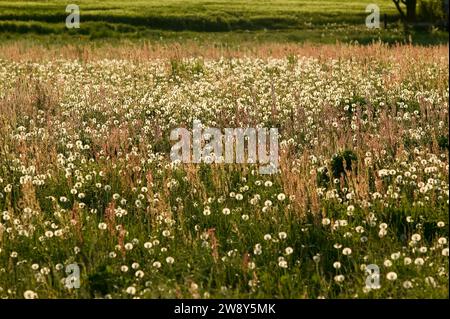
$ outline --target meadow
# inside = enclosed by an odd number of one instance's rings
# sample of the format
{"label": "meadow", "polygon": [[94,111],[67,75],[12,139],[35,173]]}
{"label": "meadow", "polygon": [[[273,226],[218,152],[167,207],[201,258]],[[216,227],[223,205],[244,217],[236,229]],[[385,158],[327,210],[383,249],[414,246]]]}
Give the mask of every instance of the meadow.
{"label": "meadow", "polygon": [[265,42],[309,42],[328,43],[357,41],[361,43],[368,43],[380,39],[385,42],[393,43],[397,42],[427,44],[448,43],[448,33],[430,26],[417,29],[406,29],[399,21],[399,15],[392,0],[380,0],[376,2],[380,9],[383,27],[386,14],[387,28],[372,30],[365,28],[366,6],[375,1],[369,0],[352,1],[348,0],[313,1],[301,0],[267,0],[263,1],[219,0],[215,1],[197,0],[182,1],[178,0],[147,0],[131,1],[115,0],[101,1],[85,0],[75,1],[80,9],[82,28],[66,30],[65,21],[68,14],[65,10],[66,6],[74,1],[20,1],[0,0],[0,40],[5,41],[25,40],[29,42],[60,43],[65,44],[80,41],[118,41],[122,39],[164,41],[196,40],[203,42],[230,42],[236,44],[246,41]]}
{"label": "meadow", "polygon": [[[0,298],[448,298],[448,220],[449,198],[448,106],[448,45],[425,47],[376,43],[366,46],[344,44],[319,46],[271,43],[238,50],[209,46],[168,44],[89,47],[70,46],[51,48],[2,45],[0,60]],[[177,127],[191,127],[194,118],[211,127],[277,127],[280,133],[280,173],[261,176],[254,164],[181,164],[170,161],[170,131]],[[66,266],[73,264],[80,266],[80,288],[66,287]],[[379,271],[379,285],[367,287],[368,272],[375,264]]]}

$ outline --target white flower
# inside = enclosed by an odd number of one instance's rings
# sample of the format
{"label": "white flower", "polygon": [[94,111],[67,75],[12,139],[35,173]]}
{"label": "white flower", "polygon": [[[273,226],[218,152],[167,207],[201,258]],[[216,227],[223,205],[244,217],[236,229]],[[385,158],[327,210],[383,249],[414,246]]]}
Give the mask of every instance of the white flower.
{"label": "white flower", "polygon": [[340,283],[344,281],[345,279],[344,275],[336,275],[334,278],[335,282]]}
{"label": "white flower", "polygon": [[153,247],[151,246],[153,246],[151,242],[148,242],[144,243],[144,248],[149,249]]}
{"label": "white flower", "polygon": [[133,295],[136,293],[136,288],[132,286],[131,286],[127,288],[126,291],[128,294]]}
{"label": "white flower", "polygon": [[123,272],[127,272],[128,270],[128,266],[124,265],[122,266],[121,267],[121,271]]}
{"label": "white flower", "polygon": [[403,281],[403,286],[405,289],[409,289],[413,287],[413,286],[411,281],[405,281],[404,283]]}
{"label": "white flower", "polygon": [[414,262],[415,265],[422,266],[424,263],[424,259],[422,258],[416,258]]}
{"label": "white flower", "polygon": [[404,260],[404,265],[408,265],[412,263],[412,259],[408,257],[405,257]]}
{"label": "white flower", "polygon": [[222,211],[223,214],[225,215],[229,215],[231,212],[229,208],[224,208]]}
{"label": "white flower", "polygon": [[142,278],[144,276],[144,272],[141,270],[139,270],[135,272],[135,276],[138,278]]}
{"label": "white flower", "polygon": [[293,248],[291,247],[287,247],[285,250],[286,254],[289,255],[293,253]]}
{"label": "white flower", "polygon": [[137,269],[138,269],[140,265],[138,264],[140,263],[134,262],[131,267],[136,270]]}
{"label": "white flower", "polygon": [[170,231],[168,230],[164,230],[162,233],[163,236],[166,237],[170,236]]}
{"label": "white flower", "polygon": [[388,259],[384,261],[384,266],[387,267],[391,267],[392,265],[392,261],[391,261]]}
{"label": "white flower", "polygon": [[343,255],[351,255],[352,251],[351,249],[347,247],[348,248],[344,248],[342,251]]}
{"label": "white flower", "polygon": [[124,247],[125,247],[126,250],[132,250],[133,248],[133,244],[131,243],[126,243]]}
{"label": "white flower", "polygon": [[340,269],[341,267],[341,263],[338,261],[337,261],[333,263],[333,267],[336,269]]}
{"label": "white flower", "polygon": [[420,234],[413,234],[411,238],[414,242],[418,242],[422,239],[421,238]]}
{"label": "white flower", "polygon": [[287,233],[285,232],[279,232],[279,234],[278,234],[280,239],[282,239],[282,240],[287,238]]}
{"label": "white flower", "polygon": [[284,260],[280,260],[278,264],[280,266],[278,267],[284,268],[288,268],[288,265],[286,261]]}
{"label": "white flower", "polygon": [[265,236],[264,234],[264,240],[266,240],[267,241],[272,239],[272,236],[270,234],[266,234]]}
{"label": "white flower", "polygon": [[175,260],[174,259],[173,257],[168,257],[167,256],[166,261],[168,264],[173,264]]}
{"label": "white flower", "polygon": [[286,195],[282,193],[281,193],[277,195],[277,199],[280,201],[284,201],[286,197]]}
{"label": "white flower", "polygon": [[441,245],[443,245],[447,244],[447,239],[444,237],[442,237],[438,239],[438,243]]}
{"label": "white flower", "polygon": [[444,248],[442,251],[442,255],[446,257],[450,256],[449,255],[449,248]]}
{"label": "white flower", "polygon": [[387,279],[391,281],[395,281],[397,278],[397,274],[394,272],[389,272],[386,276]]}
{"label": "white flower", "polygon": [[325,226],[330,224],[331,222],[332,221],[328,218],[323,218],[322,221],[322,225],[324,225]]}
{"label": "white flower", "polygon": [[107,224],[102,222],[103,223],[99,223],[98,226],[98,228],[101,230],[105,230],[107,228]]}
{"label": "white flower", "polygon": [[401,253],[399,252],[395,252],[397,253],[392,253],[391,256],[392,259],[395,260],[399,259],[401,255]]}
{"label": "white flower", "polygon": [[24,293],[24,298],[27,299],[37,299],[38,297],[37,293],[33,292],[35,291],[30,290],[26,290]]}
{"label": "white flower", "polygon": [[161,267],[161,263],[159,261],[155,261],[152,265],[154,266],[152,267],[159,268]]}

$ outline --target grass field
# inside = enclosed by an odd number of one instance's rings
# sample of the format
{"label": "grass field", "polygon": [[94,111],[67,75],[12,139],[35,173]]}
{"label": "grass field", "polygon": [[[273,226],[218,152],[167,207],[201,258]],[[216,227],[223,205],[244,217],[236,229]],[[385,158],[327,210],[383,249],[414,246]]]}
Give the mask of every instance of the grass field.
{"label": "grass field", "polygon": [[[213,48],[203,51],[204,58],[195,57],[198,48],[185,46],[160,48],[142,47],[102,48],[80,54],[73,48],[46,52],[39,48],[18,52],[14,46],[0,53],[0,298],[8,298],[446,298],[448,294],[448,46],[425,48],[409,46],[390,47],[381,44],[366,46],[262,46],[250,52],[223,52]],[[171,162],[169,132],[176,127],[191,127],[194,118],[211,127],[277,127],[280,132],[280,173],[260,176],[256,166],[233,164],[178,164]],[[74,263],[80,268],[81,284],[79,289],[65,288],[66,267]],[[379,266],[380,287],[366,288],[367,265]]]}
{"label": "grass field", "polygon": [[[77,1],[81,10],[81,29],[66,29],[66,1],[0,1],[0,299],[33,298],[439,298],[449,298],[449,116],[448,33],[436,27],[404,27],[391,0],[377,1],[388,22],[387,29],[369,30],[365,25],[365,8],[372,0],[169,1]],[[279,165],[276,174],[262,174],[258,164],[232,163],[183,163],[173,159],[173,130],[191,130],[195,119],[206,127],[244,129],[271,128],[279,131],[275,160]],[[250,158],[251,138],[242,149]],[[203,156],[209,159],[221,159],[220,152]],[[212,138],[204,132],[200,146]],[[237,144],[225,143],[231,150],[238,152]]]}
{"label": "grass field", "polygon": [[65,26],[66,13],[65,8],[71,1],[10,1],[0,0],[0,36],[3,40],[14,39],[36,40],[52,43],[56,42],[67,43],[81,40],[118,39],[178,41],[182,39],[192,39],[207,42],[213,41],[238,43],[243,41],[312,42],[328,43],[356,41],[364,44],[380,39],[386,42],[406,42],[411,41],[427,44],[448,42],[448,34],[440,31],[429,32],[413,30],[405,31],[398,21],[398,14],[391,0],[377,0],[382,15],[387,14],[388,29],[370,30],[365,27],[366,7],[372,0],[344,1],[333,0],[327,1],[285,0],[248,1],[204,1],[172,1],[147,0],[135,1],[99,1],[85,0],[76,2],[80,6],[81,20],[81,29],[68,29]]}

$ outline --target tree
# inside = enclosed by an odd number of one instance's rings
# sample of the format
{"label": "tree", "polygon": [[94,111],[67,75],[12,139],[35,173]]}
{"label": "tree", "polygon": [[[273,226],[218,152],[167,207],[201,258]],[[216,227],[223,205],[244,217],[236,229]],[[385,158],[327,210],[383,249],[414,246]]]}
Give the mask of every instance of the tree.
{"label": "tree", "polygon": [[[409,23],[415,23],[416,21],[416,14],[417,0],[393,0],[394,3],[397,9],[398,10],[403,21],[405,21]],[[406,7],[406,15],[401,5],[403,3]]]}

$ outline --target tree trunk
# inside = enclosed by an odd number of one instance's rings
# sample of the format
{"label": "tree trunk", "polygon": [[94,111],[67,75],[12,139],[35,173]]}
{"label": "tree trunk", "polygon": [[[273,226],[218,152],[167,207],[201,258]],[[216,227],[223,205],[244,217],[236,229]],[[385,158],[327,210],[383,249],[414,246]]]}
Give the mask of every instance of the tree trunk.
{"label": "tree trunk", "polygon": [[416,10],[417,0],[407,0],[406,3],[407,10],[406,15],[407,22],[411,23],[415,23],[416,21]]}

